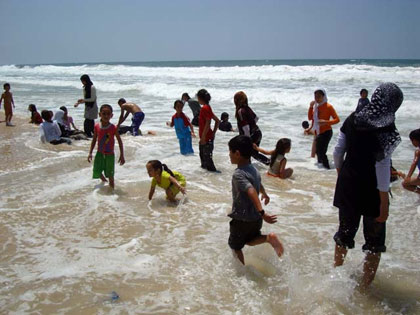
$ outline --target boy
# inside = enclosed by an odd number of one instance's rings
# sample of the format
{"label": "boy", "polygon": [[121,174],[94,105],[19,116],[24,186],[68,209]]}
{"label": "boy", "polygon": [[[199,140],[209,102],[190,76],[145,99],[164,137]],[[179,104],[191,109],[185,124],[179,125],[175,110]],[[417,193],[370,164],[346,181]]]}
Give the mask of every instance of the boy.
{"label": "boy", "polygon": [[0,99],[0,109],[1,107],[1,103],[4,98],[4,102],[5,118],[6,126],[15,126],[11,123],[12,115],[13,117],[12,105],[14,109],[16,107],[15,106],[12,93],[10,91],[10,84],[6,82],[3,86],[5,91],[2,95]]}
{"label": "boy", "polygon": [[232,164],[236,164],[238,167],[234,172],[232,178],[232,192],[233,202],[232,211],[228,216],[232,218],[230,225],[229,245],[235,253],[242,264],[245,264],[242,249],[245,245],[252,246],[262,244],[266,242],[270,243],[279,257],[283,254],[283,246],[274,233],[266,235],[261,235],[262,221],[272,224],[277,221],[277,216],[267,214],[263,209],[258,196],[260,192],[266,206],[270,199],[261,183],[261,177],[257,170],[251,165],[250,160],[253,148],[251,138],[243,135],[239,135],[229,140],[229,156]]}
{"label": "boy", "polygon": [[105,104],[100,107],[99,117],[100,115],[100,123],[97,123],[94,128],[94,133],[87,160],[90,163],[92,159],[92,154],[97,139],[98,145],[98,150],[95,156],[93,170],[93,178],[100,178],[103,182],[107,182],[106,177],[109,177],[109,184],[112,189],[114,189],[114,179],[115,157],[114,151],[115,137],[116,137],[119,145],[120,153],[120,157],[118,161],[122,166],[125,163],[123,147],[123,143],[115,125],[109,122],[113,115],[113,110],[111,105]]}
{"label": "boy", "polygon": [[[142,134],[139,128],[141,124],[144,119],[145,115],[137,104],[133,103],[129,103],[123,98],[118,99],[118,104],[121,108],[121,112],[117,126],[119,133],[124,133],[130,131],[134,137]],[[127,128],[121,126],[121,125],[129,115],[131,113],[132,115],[132,122],[131,126]]]}
{"label": "boy", "polygon": [[57,122],[52,120],[53,115],[54,115],[52,111],[46,110],[41,111],[41,116],[44,121],[40,125],[40,139],[43,143],[47,142],[55,145],[63,143],[71,144],[71,140],[69,138],[61,137],[62,133],[60,128]]}
{"label": "boy", "polygon": [[193,114],[193,116],[192,125],[197,126],[199,126],[199,116],[201,108],[201,107],[198,101],[191,99],[188,93],[183,93],[181,99],[184,104],[187,103],[191,110]]}
{"label": "boy", "polygon": [[230,122],[229,121],[229,114],[225,112],[223,112],[220,119],[221,121],[219,126],[219,130],[227,132],[233,132],[234,130]]}
{"label": "boy", "polygon": [[359,99],[358,104],[356,110],[356,112],[359,112],[363,107],[369,103],[368,95],[368,91],[365,89],[361,89],[360,94],[361,98]]}

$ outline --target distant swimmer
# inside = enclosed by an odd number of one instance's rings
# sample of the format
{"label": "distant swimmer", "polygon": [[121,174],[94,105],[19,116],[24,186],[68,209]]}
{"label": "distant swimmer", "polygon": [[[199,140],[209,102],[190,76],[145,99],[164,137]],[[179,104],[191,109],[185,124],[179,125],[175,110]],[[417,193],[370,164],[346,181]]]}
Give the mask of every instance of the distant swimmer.
{"label": "distant swimmer", "polygon": [[[117,126],[118,130],[120,134],[125,133],[129,131],[134,136],[141,135],[140,126],[144,119],[145,115],[144,113],[138,105],[134,103],[128,102],[123,98],[118,99],[118,104],[121,108],[121,112]],[[126,119],[132,113],[132,122],[131,126],[120,126]]]}

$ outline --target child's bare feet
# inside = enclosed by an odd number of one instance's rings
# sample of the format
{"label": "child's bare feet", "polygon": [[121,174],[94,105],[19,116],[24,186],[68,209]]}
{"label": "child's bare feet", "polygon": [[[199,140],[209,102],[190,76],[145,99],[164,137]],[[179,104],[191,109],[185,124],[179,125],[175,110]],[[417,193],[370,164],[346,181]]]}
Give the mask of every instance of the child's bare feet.
{"label": "child's bare feet", "polygon": [[276,252],[279,258],[280,257],[281,257],[284,251],[283,245],[281,243],[277,237],[276,234],[272,233],[271,233],[267,235],[267,241],[269,242]]}
{"label": "child's bare feet", "polygon": [[103,174],[101,174],[100,178],[102,181],[103,182],[107,182],[107,180]]}

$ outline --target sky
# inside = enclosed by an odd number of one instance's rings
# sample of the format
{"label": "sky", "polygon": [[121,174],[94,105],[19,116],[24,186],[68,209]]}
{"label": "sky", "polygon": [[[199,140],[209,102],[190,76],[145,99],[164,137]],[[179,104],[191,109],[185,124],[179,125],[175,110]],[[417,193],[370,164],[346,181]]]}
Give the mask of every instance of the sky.
{"label": "sky", "polygon": [[0,64],[39,64],[99,62],[161,61],[266,59],[420,59],[420,1],[416,0],[223,0],[113,0],[0,0]]}

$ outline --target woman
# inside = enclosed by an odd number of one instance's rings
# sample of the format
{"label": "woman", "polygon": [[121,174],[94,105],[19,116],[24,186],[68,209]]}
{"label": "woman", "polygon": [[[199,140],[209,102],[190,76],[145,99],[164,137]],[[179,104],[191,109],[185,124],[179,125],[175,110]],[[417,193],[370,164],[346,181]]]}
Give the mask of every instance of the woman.
{"label": "woman", "polygon": [[84,73],[80,79],[83,85],[83,92],[84,98],[77,101],[74,107],[78,107],[79,104],[85,103],[85,107],[84,116],[85,119],[84,124],[84,130],[87,136],[92,137],[93,136],[94,126],[95,122],[94,121],[98,116],[98,109],[96,99],[96,89],[93,84],[88,75]]}
{"label": "woman", "polygon": [[[237,124],[238,128],[240,134],[250,137],[253,143],[258,147],[259,147],[262,138],[262,134],[257,124],[258,118],[256,115],[248,105],[248,101],[247,96],[242,90],[234,95],[234,103],[236,107],[235,116],[237,120]],[[270,159],[263,155],[258,152],[257,150],[253,149],[252,157],[266,165],[270,165]]]}
{"label": "woman", "polygon": [[354,248],[354,238],[358,229],[361,217],[363,215],[363,231],[365,239],[363,250],[367,252],[363,270],[362,287],[367,287],[374,279],[380,259],[381,252],[385,252],[385,223],[388,217],[389,205],[388,195],[390,180],[391,155],[401,140],[395,125],[395,113],[402,103],[403,95],[398,86],[392,83],[386,83],[380,85],[374,92],[370,103],[366,104],[359,112],[352,113],[346,120],[340,130],[337,146],[334,151],[334,158],[338,174],[334,199],[334,206],[339,207],[339,228],[334,237],[336,243],[335,252],[335,266],[341,266],[347,253],[347,248]]}
{"label": "woman", "polygon": [[325,168],[330,169],[329,162],[326,154],[327,152],[329,143],[333,134],[331,126],[332,125],[339,123],[340,119],[336,113],[334,107],[328,103],[328,99],[326,93],[324,89],[317,89],[314,93],[315,100],[311,102],[308,112],[308,119],[313,120],[314,124],[314,128],[316,136],[316,152],[318,163],[322,163]]}

